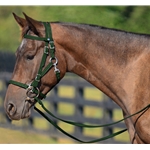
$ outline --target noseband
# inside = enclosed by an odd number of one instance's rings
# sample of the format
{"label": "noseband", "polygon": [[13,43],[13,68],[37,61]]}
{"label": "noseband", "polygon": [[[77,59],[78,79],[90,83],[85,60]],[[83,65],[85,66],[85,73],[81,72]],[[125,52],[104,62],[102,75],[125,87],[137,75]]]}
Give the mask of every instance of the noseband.
{"label": "noseband", "polygon": [[[9,83],[20,87],[26,89],[27,89],[27,99],[25,100],[29,100],[32,98],[28,95],[31,93],[31,94],[35,94],[34,99],[40,97],[42,99],[46,97],[46,95],[40,92],[39,87],[38,87],[42,77],[52,68],[54,67],[54,71],[56,75],[57,80],[57,84],[59,82],[60,78],[60,70],[57,68],[58,60],[55,56],[55,47],[54,42],[52,36],[52,32],[50,26],[50,24],[46,22],[43,22],[43,24],[45,28],[45,33],[46,37],[38,37],[25,34],[24,37],[25,38],[33,40],[44,41],[45,43],[44,51],[43,54],[39,69],[37,74],[35,78],[30,84],[26,84],[12,80],[11,79]],[[49,64],[44,68],[46,62],[47,56],[50,54]]]}

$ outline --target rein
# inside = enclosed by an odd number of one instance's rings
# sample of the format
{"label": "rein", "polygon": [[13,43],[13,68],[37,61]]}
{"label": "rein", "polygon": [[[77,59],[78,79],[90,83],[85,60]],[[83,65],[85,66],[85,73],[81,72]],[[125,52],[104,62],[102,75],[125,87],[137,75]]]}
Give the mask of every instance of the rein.
{"label": "rein", "polygon": [[[35,40],[44,41],[45,43],[44,51],[38,72],[33,82],[29,84],[26,84],[12,80],[11,79],[9,83],[20,87],[28,90],[26,94],[27,96],[26,100],[30,100],[31,98],[29,95],[29,93],[36,94],[36,95],[37,96],[33,97],[35,101],[39,103],[44,110],[51,116],[54,118],[66,123],[69,124],[80,127],[91,128],[107,127],[113,125],[114,125],[127,119],[142,112],[144,112],[148,110],[150,106],[150,104],[145,107],[139,111],[125,118],[113,123],[101,125],[88,125],[80,123],[69,121],[64,120],[54,115],[48,110],[46,108],[41,100],[47,97],[46,96],[46,95],[40,92],[39,87],[41,79],[48,71],[54,67],[54,72],[56,76],[57,80],[57,84],[60,80],[60,71],[57,67],[58,61],[56,57],[55,56],[55,49],[54,42],[52,38],[52,32],[50,26],[50,24],[46,22],[43,22],[45,29],[46,37],[38,37],[25,34],[24,37],[25,38]],[[52,120],[45,114],[41,111],[35,106],[34,105],[34,109],[39,113],[48,121],[60,131],[71,138],[79,142],[84,143],[92,143],[102,141],[111,138],[120,134],[126,131],[128,130],[126,129],[124,129],[122,130],[109,135],[95,140],[87,141],[83,141],[73,136],[65,131],[61,128]],[[50,56],[49,63],[45,68],[46,59],[50,52]]]}

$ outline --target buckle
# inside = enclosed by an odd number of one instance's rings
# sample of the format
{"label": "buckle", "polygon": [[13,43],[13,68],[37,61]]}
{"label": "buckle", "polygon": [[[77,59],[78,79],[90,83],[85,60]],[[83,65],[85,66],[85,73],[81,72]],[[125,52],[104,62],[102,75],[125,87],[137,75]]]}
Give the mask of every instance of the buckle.
{"label": "buckle", "polygon": [[55,49],[54,42],[55,41],[49,41],[50,47],[50,49]]}
{"label": "buckle", "polygon": [[40,82],[41,75],[39,74],[37,74],[35,78],[35,81]]}
{"label": "buckle", "polygon": [[48,55],[49,53],[49,48],[50,47],[46,46],[44,48],[44,53]]}

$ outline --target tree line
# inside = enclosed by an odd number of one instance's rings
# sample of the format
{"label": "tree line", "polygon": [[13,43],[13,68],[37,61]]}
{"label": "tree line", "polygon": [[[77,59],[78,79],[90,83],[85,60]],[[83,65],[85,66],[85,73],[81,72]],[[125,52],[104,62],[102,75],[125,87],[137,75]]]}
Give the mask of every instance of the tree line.
{"label": "tree line", "polygon": [[148,34],[150,33],[149,29],[150,23],[150,6],[0,6],[0,50],[3,51],[10,51],[15,52],[20,43],[20,37],[19,39],[20,33],[19,28],[13,17],[12,12],[13,12],[22,17],[24,17],[22,13],[23,12],[35,19],[41,21],[50,21],[48,22],[55,21],[69,22],[80,23],[84,23],[98,25],[113,28],[139,33],[144,33]]}

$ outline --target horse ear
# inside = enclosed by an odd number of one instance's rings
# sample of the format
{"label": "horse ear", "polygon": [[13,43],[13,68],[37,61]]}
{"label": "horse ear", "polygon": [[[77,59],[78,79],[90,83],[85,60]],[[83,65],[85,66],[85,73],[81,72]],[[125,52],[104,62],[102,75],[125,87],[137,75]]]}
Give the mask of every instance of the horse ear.
{"label": "horse ear", "polygon": [[27,26],[27,24],[26,20],[18,16],[14,13],[12,13],[15,19],[20,27],[23,28],[26,26]]}
{"label": "horse ear", "polygon": [[40,35],[40,29],[44,26],[42,26],[41,22],[35,20],[31,18],[24,13],[23,13],[26,19],[27,23],[29,27],[36,35]]}

